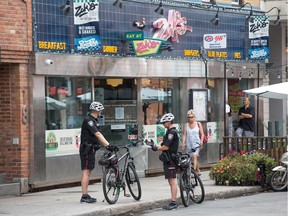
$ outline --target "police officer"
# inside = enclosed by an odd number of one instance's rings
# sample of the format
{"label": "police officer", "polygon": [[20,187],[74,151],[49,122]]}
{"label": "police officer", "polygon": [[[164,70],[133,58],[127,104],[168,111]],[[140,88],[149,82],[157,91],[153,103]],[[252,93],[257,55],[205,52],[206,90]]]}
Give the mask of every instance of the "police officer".
{"label": "police officer", "polygon": [[175,158],[174,160],[173,155],[176,155],[178,151],[179,139],[177,130],[173,124],[174,116],[172,113],[168,113],[164,115],[163,115],[160,121],[166,129],[166,133],[163,138],[163,143],[162,141],[161,146],[157,146],[153,141],[149,142],[145,142],[151,146],[152,151],[162,151],[162,153],[159,158],[163,163],[164,172],[165,176],[165,179],[168,179],[168,182],[170,186],[171,196],[171,202],[167,203],[169,204],[163,207],[163,209],[167,210],[171,210],[179,208],[176,202],[177,192],[177,183],[176,176],[177,168]]}
{"label": "police officer", "polygon": [[82,124],[81,133],[81,141],[79,153],[80,153],[81,164],[82,176],[81,180],[82,192],[82,196],[80,202],[93,203],[97,201],[96,199],[91,197],[88,193],[89,178],[91,173],[95,166],[95,153],[100,147],[100,142],[106,149],[109,145],[108,141],[105,138],[99,131],[101,125],[98,123],[98,119],[101,115],[101,111],[104,110],[104,106],[99,102],[92,102],[89,107],[90,113],[84,120]]}

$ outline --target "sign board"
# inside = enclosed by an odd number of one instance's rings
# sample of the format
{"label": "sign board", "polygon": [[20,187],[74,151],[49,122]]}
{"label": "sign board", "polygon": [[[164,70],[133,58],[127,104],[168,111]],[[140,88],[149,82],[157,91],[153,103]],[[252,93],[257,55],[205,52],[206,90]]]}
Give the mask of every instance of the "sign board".
{"label": "sign board", "polygon": [[125,35],[125,40],[129,40],[127,41],[134,40],[142,40],[144,37],[144,33],[142,31],[138,31],[136,32],[126,32]]}
{"label": "sign board", "polygon": [[224,33],[220,34],[204,34],[203,39],[203,43],[204,49],[223,49],[227,48],[227,35]]}

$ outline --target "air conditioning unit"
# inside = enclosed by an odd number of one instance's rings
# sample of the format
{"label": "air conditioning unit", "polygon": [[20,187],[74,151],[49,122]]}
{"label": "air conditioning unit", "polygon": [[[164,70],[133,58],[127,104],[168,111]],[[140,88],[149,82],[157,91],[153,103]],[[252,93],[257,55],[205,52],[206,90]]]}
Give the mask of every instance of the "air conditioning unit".
{"label": "air conditioning unit", "polygon": [[231,0],[231,4],[234,5],[241,5],[241,1],[243,0]]}

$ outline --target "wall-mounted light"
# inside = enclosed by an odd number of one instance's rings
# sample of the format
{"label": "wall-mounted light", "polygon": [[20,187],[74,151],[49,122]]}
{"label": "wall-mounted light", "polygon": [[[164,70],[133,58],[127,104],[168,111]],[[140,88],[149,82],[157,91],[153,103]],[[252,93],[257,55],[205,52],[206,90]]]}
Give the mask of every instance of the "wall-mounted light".
{"label": "wall-mounted light", "polygon": [[264,12],[265,14],[270,12],[274,9],[277,9],[277,18],[274,22],[273,20],[273,24],[278,25],[280,25],[281,24],[280,19],[280,14],[281,10],[277,7],[272,7],[271,9],[266,12]]}
{"label": "wall-mounted light", "polygon": [[214,18],[210,20],[211,23],[217,26],[219,23],[219,15],[218,17],[219,10],[219,6],[217,4],[213,4],[212,6],[216,6],[217,8],[217,12]]}
{"label": "wall-mounted light", "polygon": [[115,7],[122,8],[122,0],[116,0],[113,4]]}
{"label": "wall-mounted light", "polygon": [[248,16],[247,14],[246,20],[250,20],[248,21],[253,23],[254,21],[253,14],[252,5],[248,2],[246,3],[239,8],[240,9],[241,9],[247,5],[251,6],[250,7],[250,12]]}
{"label": "wall-mounted light", "polygon": [[278,73],[277,76],[278,79],[282,78],[281,77],[280,73]]}
{"label": "wall-mounted light", "polygon": [[162,0],[161,0],[158,7],[154,10],[155,12],[161,15],[165,14],[164,13],[163,4],[162,5]]}
{"label": "wall-mounted light", "polygon": [[68,15],[70,11],[71,7],[70,4],[70,0],[67,0],[65,5],[60,6],[60,10],[64,12],[66,16],[67,15]]}

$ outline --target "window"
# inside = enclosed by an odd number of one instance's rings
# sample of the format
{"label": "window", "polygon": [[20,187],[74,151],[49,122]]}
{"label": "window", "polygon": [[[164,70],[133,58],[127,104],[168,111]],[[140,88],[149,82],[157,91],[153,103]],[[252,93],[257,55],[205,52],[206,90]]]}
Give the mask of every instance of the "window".
{"label": "window", "polygon": [[46,100],[45,104],[46,112],[46,130],[67,129],[77,128],[81,128],[82,122],[84,118],[88,112],[89,105],[91,102],[91,80],[88,78],[46,77]]}
{"label": "window", "polygon": [[172,90],[173,80],[171,79],[142,79],[142,104],[143,124],[146,125],[155,124],[159,124],[160,118],[166,113],[172,112]]}

